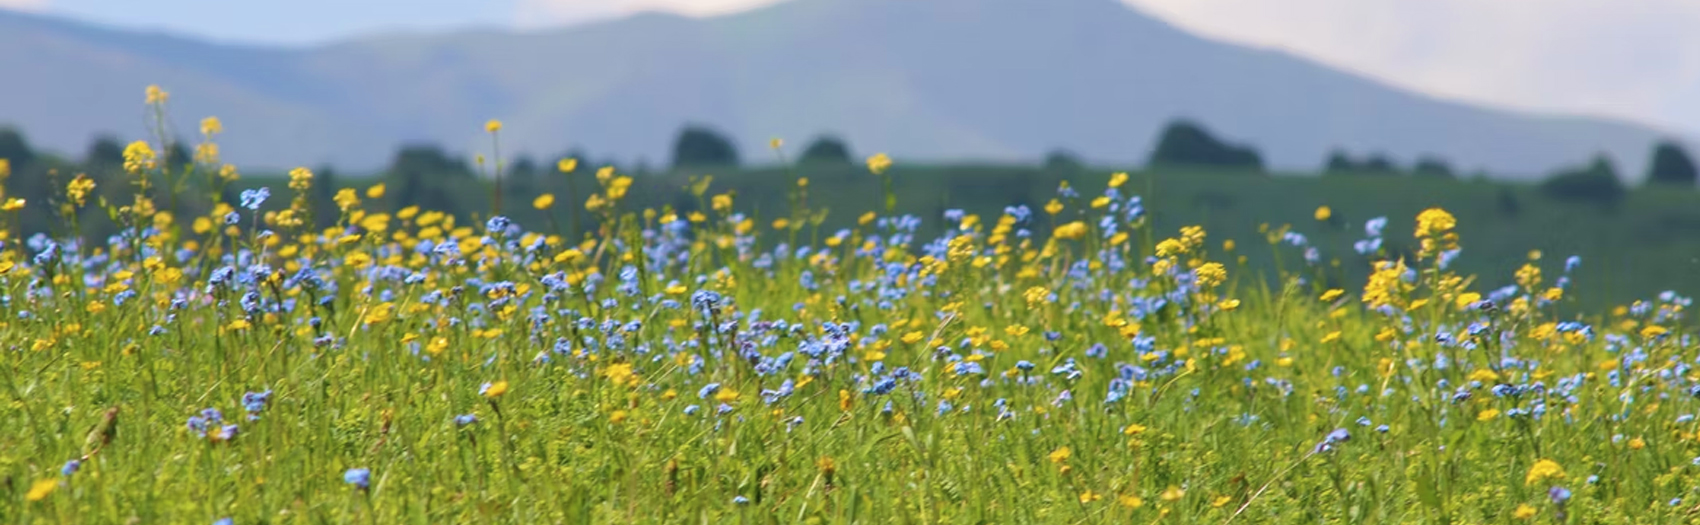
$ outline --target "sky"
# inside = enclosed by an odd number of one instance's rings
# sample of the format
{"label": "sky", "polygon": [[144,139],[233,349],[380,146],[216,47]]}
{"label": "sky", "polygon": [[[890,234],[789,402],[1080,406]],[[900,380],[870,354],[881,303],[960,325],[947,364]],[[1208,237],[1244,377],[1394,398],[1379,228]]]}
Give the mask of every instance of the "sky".
{"label": "sky", "polygon": [[[1402,87],[1444,97],[1523,110],[1619,117],[1693,136],[1700,135],[1700,30],[1700,0],[1121,0],[1183,28],[1220,40],[1283,50]],[[0,6],[59,15],[116,26],[162,30],[219,41],[281,45],[307,45],[388,32],[484,27],[537,29],[585,22],[650,9],[708,16],[769,4],[776,0],[0,0]]]}

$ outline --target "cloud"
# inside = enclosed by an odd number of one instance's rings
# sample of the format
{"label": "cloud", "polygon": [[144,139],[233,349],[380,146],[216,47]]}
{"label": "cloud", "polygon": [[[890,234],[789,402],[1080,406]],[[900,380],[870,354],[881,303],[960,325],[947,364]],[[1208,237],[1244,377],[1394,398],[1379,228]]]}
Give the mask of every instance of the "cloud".
{"label": "cloud", "polygon": [[1692,131],[1700,130],[1700,36],[1700,3],[1689,0],[1640,0],[1633,2],[1605,2],[1591,0],[1315,0],[1123,0],[1182,27],[1223,40],[1282,49],[1396,84],[1443,96],[1531,110],[1578,112],[1627,118]]}
{"label": "cloud", "polygon": [[41,11],[45,10],[48,4],[48,0],[0,0],[0,9],[7,9],[23,11]]}
{"label": "cloud", "polygon": [[781,0],[518,0],[516,12],[520,26],[532,27],[574,22],[618,16],[643,11],[662,11],[697,16],[709,16],[734,12],[777,3]]}

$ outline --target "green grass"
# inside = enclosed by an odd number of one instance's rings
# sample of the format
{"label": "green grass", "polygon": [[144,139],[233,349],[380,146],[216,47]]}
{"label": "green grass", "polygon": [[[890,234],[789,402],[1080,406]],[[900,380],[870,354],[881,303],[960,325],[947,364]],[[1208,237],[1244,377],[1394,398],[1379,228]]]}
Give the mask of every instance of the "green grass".
{"label": "green grass", "polygon": [[[1639,190],[1608,208],[1553,201],[1530,188],[1429,179],[1260,177],[1214,172],[1068,173],[1076,197],[1059,192],[1063,173],[1010,166],[898,167],[877,177],[862,167],[809,167],[806,187],[790,169],[723,172],[711,182],[683,174],[560,174],[509,181],[504,196],[472,177],[399,177],[342,188],[314,179],[208,177],[208,169],[165,172],[134,144],[124,170],[98,171],[86,202],[67,194],[68,177],[44,163],[7,182],[0,229],[0,518],[13,523],[723,523],[1243,522],[1248,523],[1679,523],[1700,509],[1697,349],[1685,295],[1700,286],[1700,217],[1693,192]],[[1382,250],[1360,255],[1350,248],[1373,216],[1389,217]],[[1436,263],[1455,240],[1464,248],[1454,265]],[[558,197],[552,206],[529,206],[543,192]],[[250,190],[263,186],[276,193],[264,204]]]}
{"label": "green grass", "polygon": [[[413,256],[428,214],[373,221],[356,205],[340,212],[340,229],[314,233],[260,223],[245,209],[231,232],[195,233],[187,213],[148,242],[160,260],[127,245],[85,245],[48,259],[13,243],[5,252],[0,419],[0,515],[19,523],[197,523],[231,516],[235,523],[842,522],[1512,523],[1523,519],[1596,523],[1685,522],[1696,507],[1695,422],[1692,336],[1679,296],[1616,313],[1579,306],[1595,290],[1620,302],[1613,275],[1652,286],[1683,275],[1642,272],[1612,250],[1633,244],[1637,254],[1684,255],[1693,242],[1647,243],[1626,232],[1690,198],[1637,192],[1617,211],[1579,212],[1523,193],[1516,217],[1495,215],[1495,186],[1423,181],[1267,179],[1204,174],[1137,175],[1121,189],[1145,196],[1147,220],[1115,219],[1129,240],[1113,245],[1095,225],[1081,238],[1022,241],[998,228],[1002,200],[1048,194],[1057,184],[1024,169],[959,168],[893,172],[899,208],[929,218],[913,242],[887,247],[892,231],[855,218],[883,201],[866,171],[819,172],[803,194],[779,171],[720,176],[700,201],[734,187],[734,208],[761,215],[745,236],[726,212],[710,210],[680,238],[660,227],[662,199],[705,208],[673,178],[642,179],[620,207],[584,211],[594,244],[499,234],[516,245],[479,248],[485,225],[472,224],[460,258]],[[1458,297],[1487,289],[1410,251],[1412,286],[1395,290],[1391,317],[1359,301],[1368,261],[1345,251],[1365,218],[1388,214],[1387,243],[1414,247],[1412,216],[1438,202],[1455,212],[1465,252],[1456,269],[1487,268],[1483,282],[1507,282],[1530,248],[1546,248],[1545,277],[1484,313]],[[1306,217],[1326,203],[1340,222],[1287,219],[1342,263],[1306,266],[1294,248],[1269,248],[1254,217]],[[1033,204],[1039,238],[1067,220],[1096,225],[1105,176],[1073,177],[1082,196],[1052,218]],[[921,257],[944,209],[961,200],[982,219],[937,259]],[[1542,302],[1569,251],[1587,252],[1586,271],[1555,305]],[[1207,237],[1155,265],[1144,258],[1183,224],[1203,224]],[[210,406],[241,429],[229,440],[199,435],[185,422]],[[770,221],[832,209],[819,230],[774,231]],[[570,211],[563,197],[550,221],[530,212],[515,214],[528,229],[553,231]],[[1196,266],[1223,261],[1227,281],[1192,287]],[[272,392],[256,420],[244,418],[244,393]],[[781,241],[825,255],[765,259]],[[1562,465],[1562,477],[1526,479],[1542,458]],[[218,267],[270,269],[211,285]],[[1558,320],[1587,322],[1591,334],[1551,334]],[[343,480],[352,468],[371,469],[367,488]],[[594,290],[550,284],[606,276]],[[711,291],[726,298],[713,310],[692,305]],[[120,225],[156,223],[109,208]],[[1574,493],[1562,506],[1547,495],[1557,485]],[[852,231],[835,246],[825,240],[840,224]],[[506,393],[482,396],[481,385],[499,382]],[[257,232],[266,227],[282,232],[268,246]],[[64,461],[82,458],[80,471],[60,473]],[[291,278],[307,267],[323,284]],[[628,264],[635,292],[619,289]],[[1495,385],[1529,391],[1496,397]],[[273,205],[293,196],[279,184]],[[790,394],[764,396],[790,380]],[[1351,439],[1325,441],[1338,428]]]}

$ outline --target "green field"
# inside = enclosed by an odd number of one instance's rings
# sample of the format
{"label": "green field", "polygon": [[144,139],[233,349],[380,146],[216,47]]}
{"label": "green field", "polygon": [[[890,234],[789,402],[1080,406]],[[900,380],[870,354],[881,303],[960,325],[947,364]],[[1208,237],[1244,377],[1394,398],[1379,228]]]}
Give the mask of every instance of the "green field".
{"label": "green field", "polygon": [[[135,144],[117,175],[6,181],[51,188],[45,201],[6,200],[0,268],[0,389],[0,517],[15,523],[530,523],[629,522],[854,523],[1164,522],[1187,523],[1683,523],[1700,510],[1700,386],[1689,314],[1700,252],[1695,195],[1638,190],[1612,208],[1557,202],[1531,188],[1425,179],[1259,177],[1222,173],[1069,174],[1008,167],[853,167],[634,177],[582,167],[484,201],[494,187],[471,179],[434,181],[432,193],[396,177],[333,190],[305,169],[276,180],[171,173],[146,144]],[[398,193],[452,204],[449,214],[399,203]],[[51,225],[56,235],[22,239],[28,219]],[[1372,236],[1383,244],[1360,255],[1350,245]],[[1389,218],[1379,233],[1364,228],[1376,216]]]}

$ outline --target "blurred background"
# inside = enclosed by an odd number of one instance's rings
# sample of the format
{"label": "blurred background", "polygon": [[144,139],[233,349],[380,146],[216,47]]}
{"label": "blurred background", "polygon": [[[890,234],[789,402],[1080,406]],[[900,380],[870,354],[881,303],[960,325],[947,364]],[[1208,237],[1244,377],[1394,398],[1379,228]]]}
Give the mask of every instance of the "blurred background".
{"label": "blurred background", "polygon": [[[522,205],[545,191],[576,207],[584,199],[573,179],[607,164],[638,177],[632,197],[643,206],[698,207],[683,187],[693,175],[711,174],[753,214],[779,209],[799,172],[832,201],[822,236],[880,205],[880,191],[860,160],[881,151],[896,158],[902,210],[935,222],[949,208],[995,216],[1005,205],[1043,206],[1066,179],[1091,197],[1113,171],[1129,171],[1158,231],[1204,223],[1215,240],[1236,239],[1249,265],[1305,264],[1306,247],[1264,242],[1285,225],[1307,236],[1313,262],[1329,279],[1358,280],[1368,259],[1352,247],[1370,217],[1389,216],[1391,239],[1405,238],[1417,210],[1440,205],[1460,216],[1464,250],[1457,265],[1499,285],[1537,249],[1558,260],[1579,254],[1578,295],[1603,306],[1671,290],[1700,293],[1700,202],[1690,144],[1700,130],[1700,3],[1686,0],[815,0],[244,0],[0,0],[0,156],[12,165],[8,194],[51,204],[71,177],[86,172],[107,196],[128,192],[120,168],[124,144],[138,139],[164,143],[170,162],[207,173],[228,162],[243,173],[239,186],[283,188],[286,170],[311,166],[323,181],[325,207],[337,188],[386,184],[390,191],[372,209],[419,205],[473,217],[487,214],[496,173],[520,223],[586,230],[567,208],[547,213]],[[196,159],[202,117],[220,117],[217,159]],[[165,125],[157,127],[142,100],[148,84],[169,92]],[[25,230],[55,233],[52,205],[25,208]],[[209,200],[174,204],[180,217],[205,215]],[[576,175],[555,169],[561,158],[580,159]],[[505,123],[496,141],[483,128],[489,118]]]}

